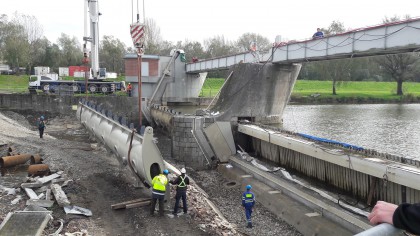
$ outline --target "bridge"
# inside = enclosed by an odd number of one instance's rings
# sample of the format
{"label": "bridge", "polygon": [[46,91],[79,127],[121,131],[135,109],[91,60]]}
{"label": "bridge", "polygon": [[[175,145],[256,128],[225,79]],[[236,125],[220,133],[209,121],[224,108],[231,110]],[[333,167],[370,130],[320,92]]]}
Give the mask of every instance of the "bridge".
{"label": "bridge", "polygon": [[420,17],[407,20],[351,30],[346,32],[329,36],[319,39],[315,39],[300,41],[292,41],[275,45],[269,54],[260,54],[257,52],[248,52],[222,57],[203,60],[193,63],[186,64],[186,73],[195,73],[204,71],[219,70],[227,69],[231,66],[240,63],[244,63],[265,62],[279,64],[286,64],[325,60],[348,58],[371,56],[389,54],[393,54],[409,52],[413,52],[420,49]]}

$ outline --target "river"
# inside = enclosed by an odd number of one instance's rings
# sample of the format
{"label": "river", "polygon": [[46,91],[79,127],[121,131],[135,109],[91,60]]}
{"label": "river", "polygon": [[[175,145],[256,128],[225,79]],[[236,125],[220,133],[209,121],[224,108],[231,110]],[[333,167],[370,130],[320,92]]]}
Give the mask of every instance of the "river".
{"label": "river", "polygon": [[[345,105],[287,105],[283,117],[283,128],[290,131],[298,132],[347,143],[369,149],[373,149],[378,151],[405,157],[420,159],[420,104],[347,104]],[[177,111],[181,111],[185,114],[194,114],[195,110],[201,107],[181,106],[174,107]]]}
{"label": "river", "polygon": [[283,120],[283,128],[291,131],[303,133],[347,143],[379,151],[406,157],[420,159],[420,104],[369,104],[357,105],[352,104],[348,105],[288,105],[284,113]]}

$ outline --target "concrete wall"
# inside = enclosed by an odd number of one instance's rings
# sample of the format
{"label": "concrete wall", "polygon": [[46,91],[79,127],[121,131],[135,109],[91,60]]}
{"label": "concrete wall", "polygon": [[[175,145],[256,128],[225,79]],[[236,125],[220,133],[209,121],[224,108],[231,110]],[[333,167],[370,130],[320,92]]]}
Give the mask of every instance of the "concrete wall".
{"label": "concrete wall", "polygon": [[212,161],[211,159],[203,154],[202,147],[197,142],[196,138],[191,131],[196,128],[195,122],[201,122],[200,126],[204,128],[207,127],[214,122],[214,118],[208,118],[193,116],[183,116],[177,115],[172,118],[172,122],[173,126],[171,133],[172,141],[172,157],[180,162],[184,162],[186,166],[192,167],[196,169],[203,169],[207,168]]}
{"label": "concrete wall", "polygon": [[233,74],[226,83],[221,92],[218,100],[212,111],[218,111],[222,114],[218,118],[218,120],[227,121],[240,117],[249,118],[254,121],[263,120],[270,122],[271,118],[264,117],[277,117],[277,122],[273,123],[279,123],[284,109],[287,104],[295,82],[301,68],[299,64],[288,65],[262,64],[248,64],[242,63],[232,67]]}

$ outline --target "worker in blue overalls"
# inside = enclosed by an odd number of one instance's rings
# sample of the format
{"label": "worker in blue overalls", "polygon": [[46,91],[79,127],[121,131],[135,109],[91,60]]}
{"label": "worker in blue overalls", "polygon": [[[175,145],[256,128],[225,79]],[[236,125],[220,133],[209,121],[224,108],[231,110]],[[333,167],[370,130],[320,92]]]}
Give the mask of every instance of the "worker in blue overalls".
{"label": "worker in blue overalls", "polygon": [[246,191],[242,194],[242,205],[245,209],[245,211],[247,222],[247,228],[252,228],[252,223],[251,219],[252,209],[255,204],[255,196],[251,191],[251,185],[247,185],[246,187]]}

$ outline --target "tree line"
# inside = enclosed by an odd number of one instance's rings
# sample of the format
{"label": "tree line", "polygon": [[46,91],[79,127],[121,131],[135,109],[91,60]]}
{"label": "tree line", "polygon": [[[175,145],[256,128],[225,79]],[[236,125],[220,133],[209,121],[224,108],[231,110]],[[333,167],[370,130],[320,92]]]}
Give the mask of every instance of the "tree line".
{"label": "tree line", "polygon": [[[12,68],[22,68],[29,74],[35,66],[49,66],[54,71],[58,71],[58,67],[65,67],[75,65],[82,65],[83,53],[81,43],[77,37],[62,33],[55,43],[50,41],[43,35],[43,27],[35,17],[16,13],[10,18],[4,14],[0,16],[0,60],[7,64]],[[420,82],[420,69],[419,53],[409,53],[405,54],[391,55],[373,57],[324,61],[304,63],[298,79],[309,80],[333,80],[332,94],[337,94],[336,87],[341,83],[348,80],[359,81],[367,80],[380,81],[397,81],[397,94],[403,95],[402,82],[410,80]],[[187,61],[191,61],[193,57],[204,59],[248,51],[251,43],[255,42],[258,46],[258,50],[265,52],[269,51],[273,43],[267,38],[255,33],[245,33],[236,40],[232,41],[225,39],[223,35],[216,35],[201,42],[187,40],[174,42],[163,39],[158,24],[152,19],[146,19],[145,43],[146,54],[155,55],[168,55],[172,49],[176,48],[185,50]],[[119,74],[124,74],[124,63],[123,58],[126,53],[135,53],[135,48],[126,45],[121,41],[113,36],[104,35],[101,40],[99,52],[100,66]],[[325,35],[331,35],[347,31],[342,23],[334,20],[328,27],[322,28]],[[384,23],[399,20],[399,17],[384,18]],[[215,72],[211,76],[222,76],[225,74]]]}

